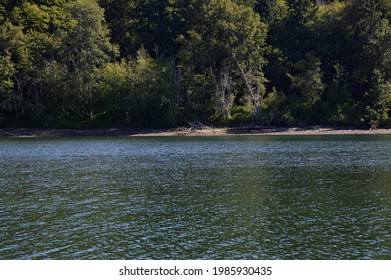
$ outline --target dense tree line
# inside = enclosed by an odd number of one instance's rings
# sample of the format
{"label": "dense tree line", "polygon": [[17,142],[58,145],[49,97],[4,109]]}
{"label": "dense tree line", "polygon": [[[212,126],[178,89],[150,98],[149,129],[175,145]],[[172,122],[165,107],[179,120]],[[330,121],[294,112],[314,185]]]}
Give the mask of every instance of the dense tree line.
{"label": "dense tree line", "polygon": [[343,1],[297,0],[144,0],[0,0],[0,127],[13,126],[75,127],[110,126],[177,126],[195,120],[221,125],[238,125],[251,122],[278,125],[321,124],[340,125],[391,125],[391,0],[347,0]]}

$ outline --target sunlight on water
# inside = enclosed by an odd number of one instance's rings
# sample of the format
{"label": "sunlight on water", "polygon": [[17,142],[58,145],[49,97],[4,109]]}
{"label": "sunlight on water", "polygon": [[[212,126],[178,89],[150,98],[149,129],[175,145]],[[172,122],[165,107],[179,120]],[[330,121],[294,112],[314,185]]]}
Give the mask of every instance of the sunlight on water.
{"label": "sunlight on water", "polygon": [[68,138],[46,139],[0,139],[0,259],[391,259],[391,136],[329,136],[325,137],[232,137],[188,138]]}

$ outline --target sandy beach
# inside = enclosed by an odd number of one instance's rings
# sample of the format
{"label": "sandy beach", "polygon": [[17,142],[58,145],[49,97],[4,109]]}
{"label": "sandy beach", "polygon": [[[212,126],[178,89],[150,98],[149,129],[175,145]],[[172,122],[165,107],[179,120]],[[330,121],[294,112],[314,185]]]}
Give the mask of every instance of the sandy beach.
{"label": "sandy beach", "polygon": [[159,129],[146,129],[124,128],[96,129],[42,129],[20,128],[6,128],[0,129],[0,137],[78,137],[87,136],[91,137],[96,136],[113,136],[132,137],[185,136],[248,136],[252,135],[256,136],[267,135],[356,135],[364,135],[391,134],[391,129],[374,129],[376,130],[357,128],[336,127],[314,126],[312,127],[249,127],[227,128],[217,128],[209,127],[197,129],[191,128]]}

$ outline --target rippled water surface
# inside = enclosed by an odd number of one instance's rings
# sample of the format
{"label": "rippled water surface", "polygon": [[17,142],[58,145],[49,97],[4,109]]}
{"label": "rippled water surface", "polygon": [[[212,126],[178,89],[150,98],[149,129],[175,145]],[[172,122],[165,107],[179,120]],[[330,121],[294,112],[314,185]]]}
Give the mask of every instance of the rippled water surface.
{"label": "rippled water surface", "polygon": [[259,137],[151,138],[110,138],[0,139],[0,259],[391,259],[391,136]]}

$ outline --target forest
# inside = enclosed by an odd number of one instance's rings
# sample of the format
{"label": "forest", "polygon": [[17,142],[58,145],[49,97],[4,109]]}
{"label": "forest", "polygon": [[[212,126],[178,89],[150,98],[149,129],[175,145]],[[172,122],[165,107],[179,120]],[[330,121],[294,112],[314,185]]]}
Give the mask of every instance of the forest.
{"label": "forest", "polygon": [[66,127],[81,128],[104,127],[175,127],[196,121],[217,126],[238,126],[251,123],[267,126],[322,125],[387,127],[391,125],[391,0],[207,0],[0,0],[0,127]]}

